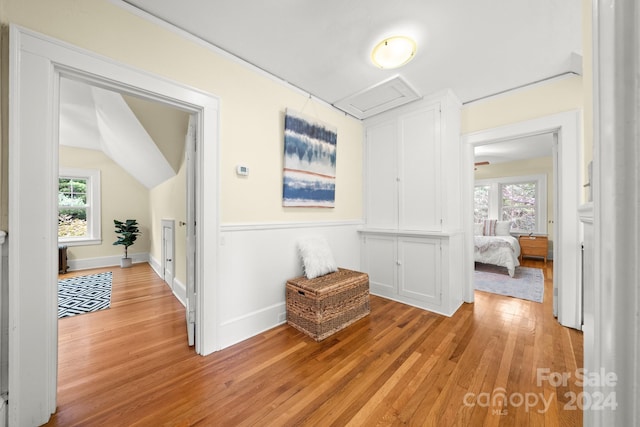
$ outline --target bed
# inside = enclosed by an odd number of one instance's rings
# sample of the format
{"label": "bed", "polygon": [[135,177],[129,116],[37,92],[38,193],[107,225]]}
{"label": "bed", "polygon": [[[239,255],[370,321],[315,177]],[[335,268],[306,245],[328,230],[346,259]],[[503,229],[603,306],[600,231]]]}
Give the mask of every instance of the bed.
{"label": "bed", "polygon": [[487,226],[481,227],[483,224],[476,224],[474,240],[474,258],[476,262],[495,265],[507,268],[508,273],[512,278],[515,272],[515,268],[519,265],[520,246],[517,239],[509,234],[508,229],[508,221],[507,228],[505,233],[504,228],[499,228],[496,233],[494,224],[494,235],[483,235],[487,230]]}

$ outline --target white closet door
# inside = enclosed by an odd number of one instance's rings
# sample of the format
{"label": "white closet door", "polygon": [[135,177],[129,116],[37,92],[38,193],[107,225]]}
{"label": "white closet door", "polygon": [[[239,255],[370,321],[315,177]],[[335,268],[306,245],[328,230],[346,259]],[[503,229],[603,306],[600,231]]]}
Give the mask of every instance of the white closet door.
{"label": "white closet door", "polygon": [[400,145],[399,150],[400,156],[399,229],[404,230],[416,230],[437,231],[441,230],[440,199],[441,184],[440,179],[440,166],[439,131],[440,113],[438,104],[400,117]]}
{"label": "white closet door", "polygon": [[362,253],[362,270],[369,273],[370,289],[371,293],[377,295],[392,298],[397,295],[397,282],[396,277],[397,265],[397,242],[395,236],[375,235],[368,235],[363,238]]}
{"label": "white closet door", "polygon": [[392,121],[373,126],[367,129],[366,139],[365,194],[366,202],[367,228],[397,229],[398,208],[397,189],[397,144],[398,134],[396,122]]}
{"label": "white closet door", "polygon": [[399,283],[399,294],[437,307],[441,305],[441,298],[440,261],[441,257],[440,250],[440,241],[437,239],[398,237]]}

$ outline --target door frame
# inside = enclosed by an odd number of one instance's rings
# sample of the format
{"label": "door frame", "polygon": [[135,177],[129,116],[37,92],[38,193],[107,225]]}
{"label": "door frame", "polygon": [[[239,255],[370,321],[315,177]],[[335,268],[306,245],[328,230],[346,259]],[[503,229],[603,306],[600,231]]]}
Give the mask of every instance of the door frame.
{"label": "door frame", "polygon": [[557,133],[558,167],[554,182],[559,206],[553,207],[558,216],[554,220],[554,282],[560,284],[557,296],[548,296],[558,300],[558,322],[564,326],[578,329],[582,328],[582,302],[581,238],[578,208],[580,204],[583,155],[581,147],[581,110],[574,110],[462,135],[463,165],[466,181],[463,190],[464,201],[463,206],[464,217],[465,245],[466,285],[464,291],[464,301],[473,303],[474,297],[473,201],[474,175],[473,177],[474,147],[520,137],[546,133]]}
{"label": "door frame", "polygon": [[162,103],[190,113],[197,118],[195,189],[197,235],[195,253],[196,320],[198,324],[196,339],[196,352],[204,355],[219,349],[218,312],[219,168],[219,99],[213,95],[126,65],[39,33],[11,24],[9,43],[9,145],[8,195],[9,233],[9,366],[8,379],[11,396],[9,403],[9,425],[38,425],[46,422],[56,408],[57,376],[57,224],[55,220],[58,166],[59,81],[62,76]]}
{"label": "door frame", "polygon": [[[174,284],[173,280],[175,276],[175,220],[171,219],[161,219],[161,228],[162,232],[161,237],[162,244],[161,245],[161,268],[163,279],[175,294]],[[172,249],[171,251],[173,259],[173,267],[171,271],[172,275],[169,282],[167,281],[167,277],[165,276],[167,259],[166,258],[166,247],[165,230],[166,228],[170,229],[172,237],[171,242]],[[188,252],[186,256],[189,256]]]}

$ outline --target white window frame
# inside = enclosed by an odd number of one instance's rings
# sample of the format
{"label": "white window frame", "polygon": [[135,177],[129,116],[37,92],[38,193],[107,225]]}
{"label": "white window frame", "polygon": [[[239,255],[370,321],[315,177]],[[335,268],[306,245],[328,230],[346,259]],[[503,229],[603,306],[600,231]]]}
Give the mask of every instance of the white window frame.
{"label": "white window frame", "polygon": [[[489,192],[489,218],[494,218],[501,219],[502,203],[502,195],[501,186],[507,184],[516,184],[526,182],[536,182],[536,229],[534,234],[547,234],[548,229],[547,226],[547,177],[543,174],[520,176],[504,177],[476,180],[474,186],[488,185],[490,187]],[[514,234],[527,234],[531,232],[529,231],[514,229],[510,231]]]}
{"label": "white window frame", "polygon": [[102,244],[101,233],[101,193],[100,170],[92,169],[66,168],[59,168],[59,178],[70,178],[83,179],[87,181],[87,205],[86,209],[87,223],[87,236],[77,237],[58,237],[58,243],[70,246],[99,245]]}

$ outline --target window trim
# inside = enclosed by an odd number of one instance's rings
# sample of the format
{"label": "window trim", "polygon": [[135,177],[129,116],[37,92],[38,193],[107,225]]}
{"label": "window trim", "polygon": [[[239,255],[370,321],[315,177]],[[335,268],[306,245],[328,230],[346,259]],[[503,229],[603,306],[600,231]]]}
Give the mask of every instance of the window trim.
{"label": "window trim", "polygon": [[[501,186],[507,184],[516,184],[526,182],[536,182],[536,229],[534,234],[548,234],[548,228],[547,213],[548,205],[547,196],[548,192],[547,181],[547,176],[544,174],[535,174],[537,175],[515,176],[503,177],[475,180],[473,187],[487,185],[490,187],[489,192],[489,218],[501,218],[502,205]],[[510,233],[517,234],[526,234],[530,233],[529,231],[513,229]]]}
{"label": "window trim", "polygon": [[[101,192],[100,170],[96,169],[66,168],[59,168],[58,183],[60,178],[73,178],[86,179],[88,183],[87,188],[87,231],[88,235],[84,237],[58,237],[58,243],[70,246],[99,245],[102,244],[101,231]],[[58,205],[58,213],[60,207]]]}

